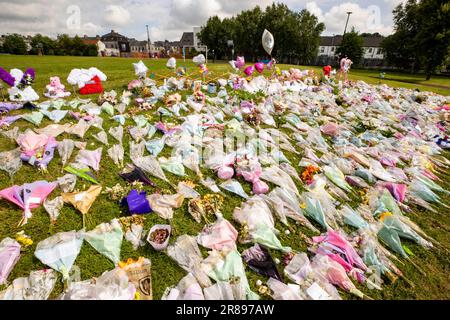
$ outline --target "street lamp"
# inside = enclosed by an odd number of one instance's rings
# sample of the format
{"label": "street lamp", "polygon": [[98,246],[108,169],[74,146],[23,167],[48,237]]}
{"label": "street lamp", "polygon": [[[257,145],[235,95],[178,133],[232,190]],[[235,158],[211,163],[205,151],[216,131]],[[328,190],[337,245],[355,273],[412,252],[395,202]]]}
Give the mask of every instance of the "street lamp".
{"label": "street lamp", "polygon": [[353,13],[349,11],[348,13],[347,11],[347,19],[344,31],[343,37],[345,36],[349,20],[350,16],[350,15]]}
{"label": "street lamp", "polygon": [[148,25],[146,25],[147,33],[147,43],[149,58],[151,58],[151,49],[150,51],[151,46],[149,32]]}

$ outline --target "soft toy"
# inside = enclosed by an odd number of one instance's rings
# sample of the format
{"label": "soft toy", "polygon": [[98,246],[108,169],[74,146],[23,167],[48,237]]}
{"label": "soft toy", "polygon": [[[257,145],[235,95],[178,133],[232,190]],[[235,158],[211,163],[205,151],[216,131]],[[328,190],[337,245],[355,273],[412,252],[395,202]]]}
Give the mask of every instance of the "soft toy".
{"label": "soft toy", "polygon": [[65,87],[61,82],[59,77],[55,76],[50,78],[50,84],[46,86],[47,92],[43,95],[49,98],[62,98],[67,97],[71,95],[71,93],[65,91]]}
{"label": "soft toy", "polygon": [[106,81],[108,77],[102,72],[98,68],[92,67],[88,69],[73,69],[68,76],[67,81],[70,85],[75,86],[77,85],[80,90],[80,94],[84,95],[88,94],[103,93],[103,88],[101,82]]}
{"label": "soft toy", "polygon": [[91,80],[82,87],[79,91],[80,94],[85,95],[100,93],[104,92],[103,91],[103,89],[100,78],[98,76],[94,76]]}

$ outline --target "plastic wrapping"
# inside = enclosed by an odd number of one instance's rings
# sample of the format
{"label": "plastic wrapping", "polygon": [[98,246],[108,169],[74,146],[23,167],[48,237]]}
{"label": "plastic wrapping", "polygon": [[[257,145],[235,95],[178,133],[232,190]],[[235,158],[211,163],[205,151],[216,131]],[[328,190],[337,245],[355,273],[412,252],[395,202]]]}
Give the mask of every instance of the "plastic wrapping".
{"label": "plastic wrapping", "polygon": [[71,283],[67,291],[62,294],[59,299],[62,300],[133,300],[136,292],[136,288],[134,284],[130,282],[126,272],[119,268],[118,268],[105,272],[99,277],[95,279]]}
{"label": "plastic wrapping", "polygon": [[34,255],[44,264],[59,272],[63,275],[63,280],[67,280],[69,276],[69,273],[80,251],[83,240],[84,234],[83,232],[70,231],[68,232],[64,232],[58,233],[38,243]]}
{"label": "plastic wrapping", "polygon": [[12,178],[20,169],[22,165],[22,161],[20,158],[20,148],[19,148],[8,151],[5,151],[0,153],[0,170],[6,171],[12,179]]}
{"label": "plastic wrapping", "polygon": [[195,237],[185,235],[178,237],[175,243],[167,248],[167,254],[174,260],[187,272],[191,273],[202,287],[208,287],[212,285],[212,284],[207,274],[203,271],[201,267],[201,263],[203,259],[197,244]]}
{"label": "plastic wrapping", "polygon": [[99,148],[95,150],[80,150],[80,151],[77,156],[76,155],[75,162],[76,162],[86,165],[92,168],[93,170],[98,171],[100,167],[100,164],[103,148]]}
{"label": "plastic wrapping", "polygon": [[124,164],[123,165],[124,159],[124,151],[123,146],[119,144],[115,144],[109,149],[107,151],[108,156],[113,160],[114,164],[120,168],[123,168]]}
{"label": "plastic wrapping", "polygon": [[120,253],[123,237],[123,233],[122,228],[117,219],[113,219],[110,223],[103,223],[99,225],[91,231],[84,233],[84,239],[95,249],[100,253],[112,261],[116,266],[120,260]]}
{"label": "plastic wrapping", "polygon": [[10,238],[4,238],[0,243],[0,285],[5,284],[8,277],[10,273],[19,259],[20,255],[21,245],[16,241]]}
{"label": "plastic wrapping", "polygon": [[32,271],[28,277],[16,278],[11,285],[7,288],[3,294],[3,297],[1,297],[2,293],[0,293],[0,300],[47,300],[54,289],[57,281],[57,275],[55,271],[50,269],[43,269],[45,270]]}
{"label": "plastic wrapping", "polygon": [[50,217],[50,220],[52,224],[56,223],[56,221],[64,204],[63,198],[60,196],[52,200],[50,200],[46,199],[43,204],[44,207]]}
{"label": "plastic wrapping", "polygon": [[229,221],[223,218],[219,218],[217,222],[212,225],[206,225],[203,229],[201,233],[197,236],[197,240],[200,245],[209,249],[219,250],[228,249],[236,249],[236,241],[238,236],[238,232],[236,230]]}

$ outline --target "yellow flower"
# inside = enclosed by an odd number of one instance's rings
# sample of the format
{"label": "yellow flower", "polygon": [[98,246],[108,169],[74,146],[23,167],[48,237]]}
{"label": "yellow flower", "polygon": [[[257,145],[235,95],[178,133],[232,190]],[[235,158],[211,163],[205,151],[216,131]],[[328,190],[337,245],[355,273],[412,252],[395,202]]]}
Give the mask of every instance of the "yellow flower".
{"label": "yellow flower", "polygon": [[307,206],[305,202],[304,202],[300,204],[300,208],[302,209],[306,209]]}
{"label": "yellow flower", "polygon": [[383,222],[386,217],[394,215],[390,212],[388,211],[385,212],[383,212],[380,216],[379,220],[382,222]]}

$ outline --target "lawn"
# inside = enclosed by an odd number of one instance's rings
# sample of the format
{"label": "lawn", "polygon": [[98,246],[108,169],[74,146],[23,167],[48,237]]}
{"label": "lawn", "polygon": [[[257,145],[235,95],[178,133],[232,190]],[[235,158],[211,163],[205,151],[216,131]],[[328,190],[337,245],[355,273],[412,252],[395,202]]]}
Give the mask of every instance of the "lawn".
{"label": "lawn", "polygon": [[[450,221],[448,209],[437,207],[438,215],[416,209],[409,215],[425,232],[443,245],[446,249],[438,248],[428,251],[411,242],[404,241],[415,255],[410,258],[425,272],[426,276],[420,273],[410,262],[403,260],[399,267],[413,284],[414,288],[401,279],[384,285],[382,291],[370,290],[358,284],[358,288],[371,297],[377,299],[450,299],[450,288],[448,278],[450,262]],[[120,93],[129,81],[135,78],[131,63],[139,61],[134,59],[107,58],[12,56],[0,56],[0,66],[8,70],[15,67],[21,69],[28,67],[35,68],[37,76],[34,87],[41,96],[50,76],[59,75],[64,84],[69,71],[74,68],[87,68],[95,66],[107,74],[109,80],[104,84],[105,90],[114,89]],[[55,225],[51,225],[49,217],[43,208],[33,209],[33,216],[25,227],[17,228],[22,212],[17,207],[0,199],[0,240],[8,236],[14,238],[15,233],[22,230],[33,238],[34,244],[25,250],[10,276],[10,280],[28,275],[30,271],[45,268],[33,254],[38,242],[58,232],[82,229],[82,216],[71,206],[65,204]],[[151,259],[154,297],[159,300],[167,286],[176,285],[186,273],[164,253],[155,252],[148,244],[134,252],[130,243],[124,240],[122,245],[121,256],[123,260],[144,256]],[[85,242],[75,263],[80,268],[82,280],[101,275],[104,271],[114,269],[113,263],[95,250]],[[391,79],[382,82],[394,86],[418,88],[422,91],[432,91],[450,96],[450,80],[446,78],[433,78],[429,82],[421,81],[421,77],[401,74],[387,73],[386,78]],[[20,185],[24,183],[45,179],[51,181],[62,175],[59,155],[56,154],[46,173],[41,173],[31,166],[24,164],[14,178],[14,183]],[[105,195],[101,195],[94,203],[89,213],[93,224],[89,228],[117,217],[124,216],[119,205],[111,200]],[[204,227],[192,219],[187,210],[187,200],[182,207],[175,211],[173,222],[176,232],[172,236],[172,241],[182,234],[196,235]],[[300,232],[310,236],[311,234],[306,228],[294,225],[290,235],[285,234],[286,227],[277,221],[276,227],[281,231],[279,238],[283,245],[287,245],[298,251],[305,251],[307,247],[306,243],[296,237]],[[106,153],[106,148],[104,147],[100,170],[97,176],[102,185],[110,187],[121,181],[117,174],[118,170]],[[156,76],[169,76],[172,72],[165,67],[166,60],[147,60],[146,64]],[[233,209],[242,203],[242,199],[228,193],[222,211],[226,219],[231,220]],[[353,70],[350,78],[376,84],[380,82],[375,71]],[[225,63],[209,64],[210,77],[217,77],[230,71],[229,65]],[[99,130],[91,128],[84,139],[88,142],[88,149],[93,150],[103,145],[90,136]],[[265,279],[247,268],[247,275],[252,289],[257,292],[256,281]],[[17,147],[15,143],[0,135],[0,151],[10,150]],[[146,216],[145,228],[149,229],[153,224],[166,222],[153,213]],[[5,171],[0,171],[0,189],[11,186],[11,182]],[[186,66],[188,73],[200,77],[197,69],[192,62],[183,63],[179,60],[179,66]],[[124,138],[125,162],[129,162],[129,137]],[[284,152],[294,166],[299,162],[301,156]],[[51,297],[56,297],[63,291],[63,283],[59,281]],[[34,125],[19,120],[16,124],[22,131]],[[168,184],[155,178],[159,189],[171,189]],[[90,186],[79,178],[76,188],[82,190]],[[103,126],[106,131],[117,124],[105,120]],[[195,174],[187,169],[187,179],[197,181]],[[200,185],[196,189],[202,194],[207,194],[208,190]],[[167,173],[168,179],[174,182],[181,180],[173,175]],[[170,150],[166,147],[159,156],[170,156]],[[250,193],[250,185],[240,180],[246,192]],[[450,189],[450,182],[445,175],[444,188]],[[52,124],[46,117],[40,127]],[[281,259],[281,253],[271,250],[273,256]],[[250,245],[238,245],[240,253]],[[444,203],[449,203],[450,196],[443,195]],[[154,193],[156,189],[146,188],[147,193]],[[342,298],[354,298],[342,292]],[[58,137],[59,141],[70,136],[63,135]],[[213,173],[205,171],[210,177]],[[132,125],[128,119],[126,125]],[[202,249],[204,257],[207,251]],[[67,117],[62,123],[69,121]],[[435,86],[447,86],[443,88]]]}

